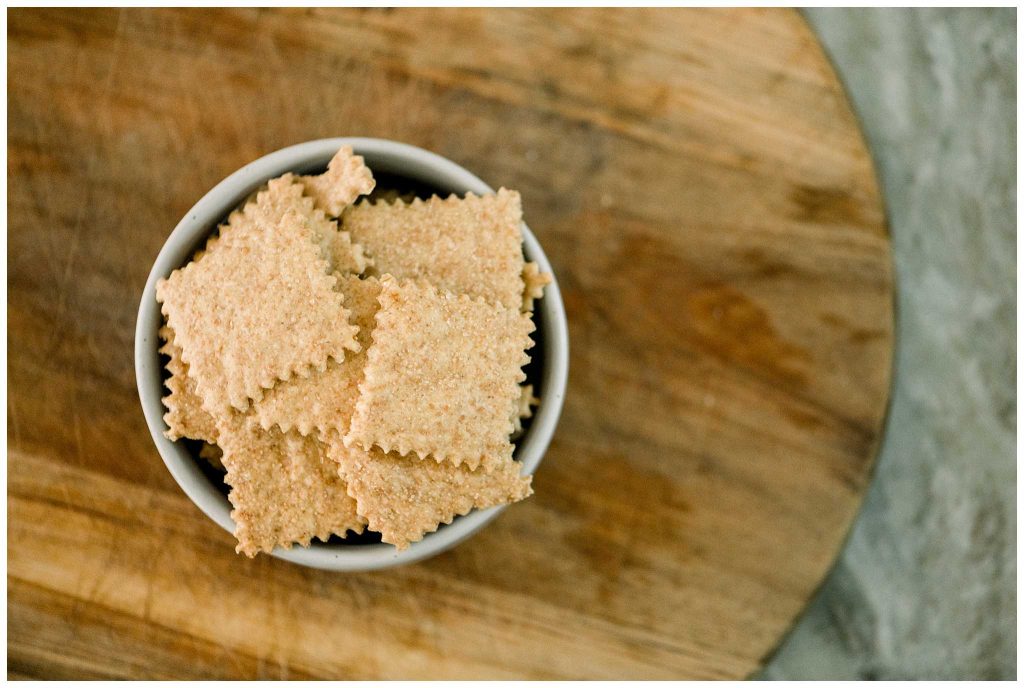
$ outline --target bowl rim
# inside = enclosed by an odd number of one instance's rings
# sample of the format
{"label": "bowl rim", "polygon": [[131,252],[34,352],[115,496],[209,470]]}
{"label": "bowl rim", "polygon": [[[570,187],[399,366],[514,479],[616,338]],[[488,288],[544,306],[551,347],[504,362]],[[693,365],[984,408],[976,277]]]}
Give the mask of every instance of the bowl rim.
{"label": "bowl rim", "polygon": [[[234,530],[228,499],[213,485],[183,444],[169,441],[164,435],[163,381],[158,331],[163,319],[155,295],[156,281],[180,266],[224,217],[252,192],[268,180],[290,171],[300,173],[323,168],[342,145],[350,145],[372,169],[414,177],[452,193],[494,194],[494,189],[457,163],[425,149],[392,140],[361,137],[338,137],[307,141],[272,152],[240,168],[212,188],[183,216],[166,240],[154,262],[142,292],[136,325],[134,354],[137,386],[144,416],[160,456],[177,484],[205,515],[231,534]],[[556,275],[536,238],[525,223],[521,224],[525,259],[538,263],[540,270],[553,276],[536,308],[544,333],[543,346],[544,365],[541,377],[542,398],[530,425],[517,446],[516,457],[522,464],[522,474],[534,474],[552,438],[562,409],[568,378],[568,326]],[[366,571],[412,563],[443,552],[479,531],[506,507],[502,505],[464,515],[400,552],[388,544],[335,545],[315,542],[308,547],[275,548],[270,555],[303,566],[338,571]]]}

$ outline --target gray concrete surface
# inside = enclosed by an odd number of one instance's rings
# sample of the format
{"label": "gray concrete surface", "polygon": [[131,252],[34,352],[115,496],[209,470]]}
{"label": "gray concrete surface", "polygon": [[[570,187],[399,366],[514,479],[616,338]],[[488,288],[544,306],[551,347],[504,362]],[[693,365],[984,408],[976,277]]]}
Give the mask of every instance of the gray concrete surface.
{"label": "gray concrete surface", "polygon": [[759,677],[764,678],[1008,679],[1016,676],[1016,10],[813,10],[806,13],[845,83],[873,153],[887,201],[898,286],[896,371],[892,407],[873,483],[845,549],[822,590]]}

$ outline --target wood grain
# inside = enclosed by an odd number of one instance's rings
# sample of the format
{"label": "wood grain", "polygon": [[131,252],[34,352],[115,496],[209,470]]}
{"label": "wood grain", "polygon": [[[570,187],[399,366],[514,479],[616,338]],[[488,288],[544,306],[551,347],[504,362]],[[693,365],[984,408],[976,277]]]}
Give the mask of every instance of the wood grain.
{"label": "wood grain", "polygon": [[[8,657],[10,677],[669,678],[742,677],[757,668],[798,614],[834,559],[864,493],[886,409],[893,338],[891,259],[884,215],[869,157],[840,85],[800,15],[784,10],[656,11],[580,10],[51,11],[16,9],[8,14]],[[491,183],[521,190],[528,221],[553,262],[566,300],[572,344],[570,390],[558,432],[534,483],[538,494],[453,551],[414,566],[372,574],[338,575],[233,554],[232,540],[188,501],[165,470],[148,436],[135,392],[132,340],[137,301],[153,258],[179,217],[210,187],[246,162],[288,144],[338,134],[379,136],[410,142],[454,159]]]}

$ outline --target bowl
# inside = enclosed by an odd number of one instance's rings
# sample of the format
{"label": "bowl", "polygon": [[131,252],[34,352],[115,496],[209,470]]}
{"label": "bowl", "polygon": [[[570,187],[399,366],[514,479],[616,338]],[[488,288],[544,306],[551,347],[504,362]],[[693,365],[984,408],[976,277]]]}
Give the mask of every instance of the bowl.
{"label": "bowl", "polygon": [[[141,405],[156,448],[175,481],[200,510],[229,533],[235,531],[224,486],[187,443],[169,441],[164,435],[164,369],[159,350],[161,343],[158,332],[163,320],[155,295],[155,283],[186,263],[220,222],[251,193],[269,180],[288,172],[304,174],[321,172],[341,145],[349,145],[365,159],[378,181],[378,187],[437,194],[494,193],[493,189],[475,175],[446,158],[414,146],[388,140],[368,138],[333,138],[311,141],[281,149],[244,166],[208,191],[186,214],[171,233],[154,262],[142,294],[135,337],[135,367]],[[566,317],[557,282],[553,280],[535,307],[535,344],[525,373],[541,400],[532,418],[524,422],[524,432],[516,441],[515,458],[521,462],[523,474],[535,473],[553,436],[563,404],[568,372],[568,338]],[[336,539],[323,543],[315,540],[309,547],[275,548],[272,556],[306,566],[337,571],[372,570],[415,562],[449,549],[483,528],[501,512],[503,505],[462,515],[400,552],[390,545]],[[542,271],[555,275],[541,247],[527,226],[522,224],[525,260],[537,262]],[[528,212],[530,199],[523,199]]]}

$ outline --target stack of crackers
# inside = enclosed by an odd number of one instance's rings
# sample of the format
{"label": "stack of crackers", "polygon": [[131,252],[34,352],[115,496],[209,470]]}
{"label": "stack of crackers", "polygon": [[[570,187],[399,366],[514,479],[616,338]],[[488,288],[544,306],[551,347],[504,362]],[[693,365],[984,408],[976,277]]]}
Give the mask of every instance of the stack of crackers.
{"label": "stack of crackers", "polygon": [[373,174],[348,147],[340,149],[322,176],[284,175],[272,181],[230,216],[193,260],[156,285],[166,322],[161,331],[168,372],[165,420],[169,439],[188,438],[205,442],[199,455],[224,468],[239,552],[250,555],[370,530],[400,550],[468,511],[519,501],[532,494],[530,476],[521,476],[511,440],[536,403],[521,367],[530,360],[533,304],[551,278],[523,259],[520,194],[502,188],[494,195],[385,201],[355,200],[375,189]]}

